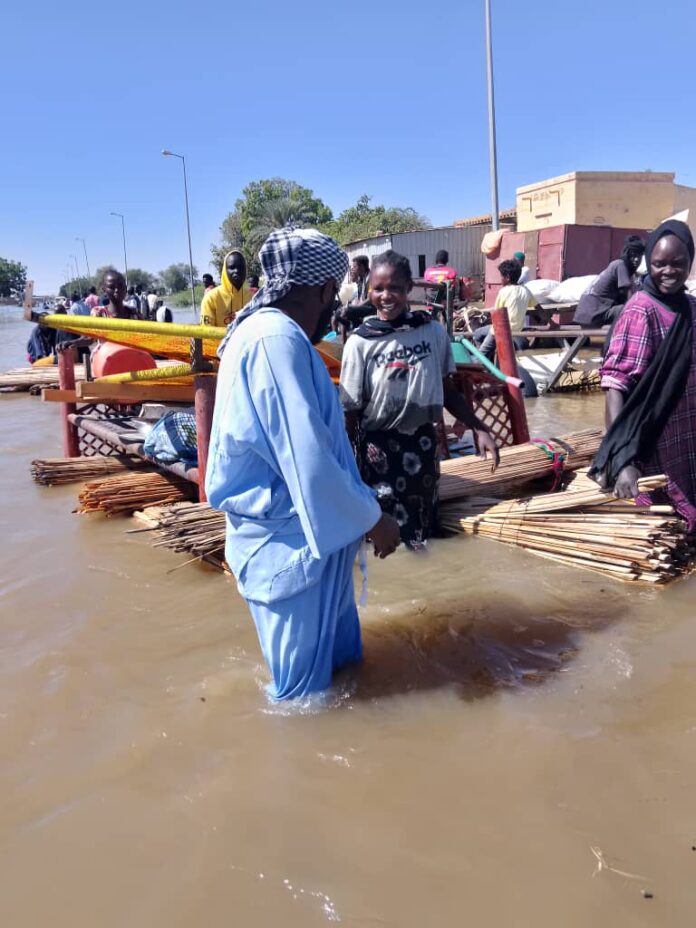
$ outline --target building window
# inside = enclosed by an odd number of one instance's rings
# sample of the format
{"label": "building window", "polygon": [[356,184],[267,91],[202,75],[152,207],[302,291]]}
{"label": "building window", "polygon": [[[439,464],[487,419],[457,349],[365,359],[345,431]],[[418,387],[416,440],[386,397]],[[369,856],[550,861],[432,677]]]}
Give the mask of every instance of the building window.
{"label": "building window", "polygon": [[423,278],[426,268],[426,255],[418,255],[418,276]]}

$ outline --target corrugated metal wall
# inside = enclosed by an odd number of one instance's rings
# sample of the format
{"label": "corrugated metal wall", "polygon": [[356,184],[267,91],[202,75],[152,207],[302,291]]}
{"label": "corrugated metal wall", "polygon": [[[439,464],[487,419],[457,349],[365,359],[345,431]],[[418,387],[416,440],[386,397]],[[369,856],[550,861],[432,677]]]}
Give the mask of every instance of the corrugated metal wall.
{"label": "corrugated metal wall", "polygon": [[366,254],[370,259],[391,248],[409,258],[414,276],[419,276],[419,256],[424,256],[425,268],[433,264],[437,250],[446,249],[449,253],[449,263],[457,270],[460,275],[483,278],[484,270],[484,258],[480,248],[483,237],[490,230],[490,226],[473,226],[471,227],[447,227],[422,231],[400,233],[372,238],[346,246],[346,250],[351,258],[359,254]]}
{"label": "corrugated metal wall", "polygon": [[393,247],[392,242],[392,237],[388,235],[382,235],[359,242],[349,244],[345,249],[351,259],[358,255],[367,255],[371,262],[374,257]]}

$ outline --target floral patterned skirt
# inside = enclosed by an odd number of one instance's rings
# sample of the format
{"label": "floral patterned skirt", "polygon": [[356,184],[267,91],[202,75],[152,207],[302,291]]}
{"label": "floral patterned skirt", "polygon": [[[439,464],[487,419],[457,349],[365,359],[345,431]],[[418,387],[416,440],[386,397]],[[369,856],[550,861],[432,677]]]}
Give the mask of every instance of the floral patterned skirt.
{"label": "floral patterned skirt", "polygon": [[394,430],[372,431],[363,433],[360,440],[359,463],[363,480],[375,490],[382,510],[393,516],[399,524],[402,541],[412,549],[422,548],[429,537],[435,522],[440,470],[435,426],[427,423],[411,435]]}

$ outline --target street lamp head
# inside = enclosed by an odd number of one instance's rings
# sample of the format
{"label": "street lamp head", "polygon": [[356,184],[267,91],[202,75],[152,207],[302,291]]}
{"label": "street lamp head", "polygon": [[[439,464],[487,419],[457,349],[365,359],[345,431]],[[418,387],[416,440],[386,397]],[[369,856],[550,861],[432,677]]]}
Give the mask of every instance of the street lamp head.
{"label": "street lamp head", "polygon": [[162,149],[160,153],[164,156],[171,156],[173,153],[170,151],[166,149]]}

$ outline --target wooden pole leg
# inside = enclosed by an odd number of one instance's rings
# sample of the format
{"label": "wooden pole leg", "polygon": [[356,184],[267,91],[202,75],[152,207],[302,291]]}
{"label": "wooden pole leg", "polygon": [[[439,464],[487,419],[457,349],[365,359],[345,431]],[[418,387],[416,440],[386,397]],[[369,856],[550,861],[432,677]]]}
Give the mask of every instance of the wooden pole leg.
{"label": "wooden pole leg", "polygon": [[194,379],[196,424],[198,457],[198,467],[199,499],[202,503],[207,501],[207,496],[205,490],[205,477],[207,465],[209,444],[215,403],[216,375],[196,375]]}
{"label": "wooden pole leg", "polygon": [[[76,413],[77,408],[75,403],[61,403],[60,409],[63,443],[63,453],[65,457],[75,458],[80,456],[78,429],[69,419],[70,415]],[[75,391],[75,349],[69,348],[58,353],[59,386],[61,390]]]}
{"label": "wooden pole leg", "polygon": [[[517,378],[518,374],[516,356],[507,308],[491,310],[491,319],[496,342],[499,369],[507,376]],[[508,398],[508,406],[514,440],[516,444],[525,442],[529,440],[529,433],[523,394],[520,388],[507,383],[506,387]]]}

